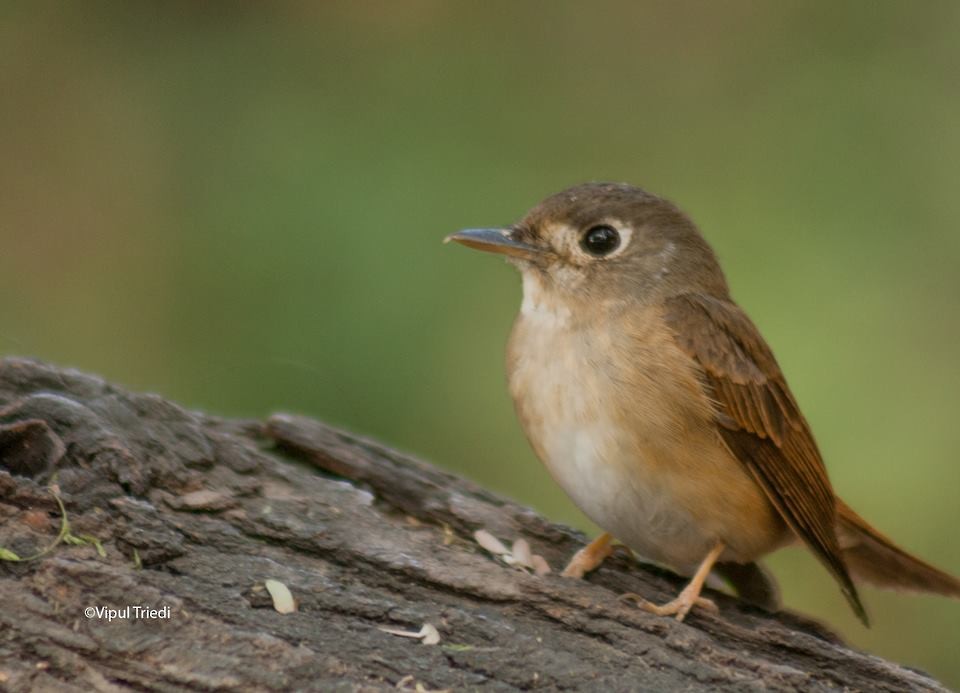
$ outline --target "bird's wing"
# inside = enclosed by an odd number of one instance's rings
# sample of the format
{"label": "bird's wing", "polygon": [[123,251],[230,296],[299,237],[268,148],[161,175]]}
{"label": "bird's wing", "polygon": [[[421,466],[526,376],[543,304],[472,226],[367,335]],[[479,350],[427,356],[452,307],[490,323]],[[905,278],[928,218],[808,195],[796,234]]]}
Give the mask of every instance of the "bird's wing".
{"label": "bird's wing", "polygon": [[842,557],[836,533],[837,503],[824,465],[811,431],[798,406],[770,349],[749,317],[732,302],[700,294],[685,294],[667,300],[665,317],[675,334],[678,345],[702,367],[705,390],[716,404],[716,422],[719,433],[732,453],[746,466],[784,520],[835,576],[855,613],[866,624],[866,614]]}

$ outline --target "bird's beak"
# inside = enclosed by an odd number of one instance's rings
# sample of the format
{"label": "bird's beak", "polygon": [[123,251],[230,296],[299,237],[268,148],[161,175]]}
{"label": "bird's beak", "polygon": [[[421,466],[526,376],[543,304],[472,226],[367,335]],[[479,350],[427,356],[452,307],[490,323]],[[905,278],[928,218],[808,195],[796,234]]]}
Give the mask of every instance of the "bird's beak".
{"label": "bird's beak", "polygon": [[465,229],[449,235],[444,239],[444,243],[454,241],[471,248],[494,253],[531,260],[542,256],[543,252],[540,248],[515,240],[512,229],[492,228],[480,228],[478,229]]}

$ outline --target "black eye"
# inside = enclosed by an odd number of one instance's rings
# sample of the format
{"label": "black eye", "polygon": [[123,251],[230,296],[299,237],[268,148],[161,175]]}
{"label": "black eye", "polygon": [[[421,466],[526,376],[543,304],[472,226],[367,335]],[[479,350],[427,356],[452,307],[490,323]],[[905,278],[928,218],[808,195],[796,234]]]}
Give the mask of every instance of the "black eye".
{"label": "black eye", "polygon": [[583,236],[580,242],[581,247],[588,253],[595,256],[603,256],[612,252],[618,248],[620,244],[620,236],[616,229],[608,225],[599,225],[590,228]]}

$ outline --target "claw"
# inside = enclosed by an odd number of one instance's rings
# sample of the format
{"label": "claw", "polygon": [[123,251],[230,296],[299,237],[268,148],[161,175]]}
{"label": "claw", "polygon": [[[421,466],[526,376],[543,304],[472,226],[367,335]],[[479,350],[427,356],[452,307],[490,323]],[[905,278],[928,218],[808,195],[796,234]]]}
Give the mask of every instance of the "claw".
{"label": "claw", "polygon": [[629,593],[622,595],[621,599],[632,602],[640,609],[661,616],[675,616],[676,620],[682,621],[695,605],[711,613],[718,613],[719,609],[713,601],[705,597],[698,596],[691,598],[685,589],[677,598],[662,605],[655,604],[637,594]]}
{"label": "claw", "polygon": [[675,616],[676,620],[683,621],[686,616],[695,605],[715,613],[719,611],[715,603],[708,599],[700,596],[705,581],[712,567],[724,549],[724,545],[718,541],[701,563],[690,582],[674,600],[662,605],[655,605],[644,598],[632,593],[623,595],[622,598],[634,602],[640,609],[662,616]]}

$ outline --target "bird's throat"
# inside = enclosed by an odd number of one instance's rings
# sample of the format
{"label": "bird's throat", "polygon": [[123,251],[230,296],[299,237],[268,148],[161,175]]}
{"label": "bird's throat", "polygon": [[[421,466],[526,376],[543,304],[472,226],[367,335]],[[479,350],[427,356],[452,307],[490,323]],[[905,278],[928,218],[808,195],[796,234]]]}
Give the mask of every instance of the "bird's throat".
{"label": "bird's throat", "polygon": [[521,315],[533,324],[545,328],[560,328],[568,326],[571,320],[572,312],[571,307],[560,292],[551,289],[544,284],[544,279],[537,269],[527,268],[522,271],[523,296],[521,306]]}

